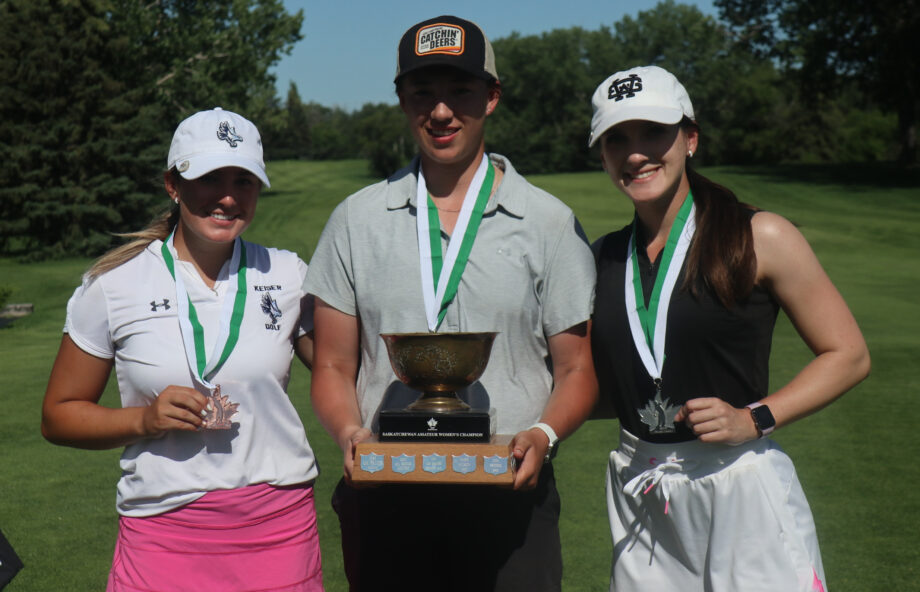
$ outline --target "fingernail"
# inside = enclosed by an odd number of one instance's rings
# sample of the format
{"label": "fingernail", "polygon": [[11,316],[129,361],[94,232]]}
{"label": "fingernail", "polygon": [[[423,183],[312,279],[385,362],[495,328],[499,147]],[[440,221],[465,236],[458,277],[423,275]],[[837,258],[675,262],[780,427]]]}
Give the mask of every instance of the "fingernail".
{"label": "fingernail", "polygon": [[209,403],[207,403],[206,407],[207,411],[212,411],[213,409],[212,405]]}
{"label": "fingernail", "polygon": [[208,413],[208,410],[201,410],[200,415],[203,417],[207,417]]}

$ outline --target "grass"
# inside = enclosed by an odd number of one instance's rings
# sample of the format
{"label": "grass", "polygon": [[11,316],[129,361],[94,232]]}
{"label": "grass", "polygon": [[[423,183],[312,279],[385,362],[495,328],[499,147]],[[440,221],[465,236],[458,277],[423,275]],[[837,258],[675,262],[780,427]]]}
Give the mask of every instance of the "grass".
{"label": "grass", "polygon": [[[912,396],[920,386],[920,319],[916,305],[920,284],[920,174],[876,167],[711,168],[702,172],[737,191],[741,199],[781,214],[798,224],[852,309],[865,334],[874,359],[871,378],[824,411],[777,432],[776,438],[793,457],[816,519],[830,589],[838,591],[914,590],[920,577],[920,519],[915,511],[920,487],[920,464],[916,459],[920,413]],[[0,329],[0,403],[0,527],[27,565],[8,587],[11,592],[84,591],[103,590],[117,530],[114,503],[119,451],[92,452],[51,446],[39,434],[40,402],[60,337],[66,302],[89,261],[75,259],[25,265],[0,257],[0,284],[14,288],[9,302],[34,302],[35,313]],[[563,503],[562,525],[566,591],[606,590],[611,551],[603,492],[606,457],[616,442],[616,421],[590,421],[561,447],[556,466]],[[275,162],[268,166],[274,187],[263,194],[256,219],[245,238],[296,251],[308,261],[328,214],[344,196],[373,181],[361,160],[323,163]],[[340,472],[341,454],[312,416],[308,401],[309,372],[295,364],[290,390],[323,470],[315,488],[327,590],[346,590],[342,573],[337,520],[328,502]],[[591,240],[630,221],[630,208],[602,173],[529,176],[530,180],[571,204]],[[811,357],[784,316],[779,317],[771,363],[771,382],[775,387],[792,377]],[[102,402],[117,406],[117,395],[111,382]]]}

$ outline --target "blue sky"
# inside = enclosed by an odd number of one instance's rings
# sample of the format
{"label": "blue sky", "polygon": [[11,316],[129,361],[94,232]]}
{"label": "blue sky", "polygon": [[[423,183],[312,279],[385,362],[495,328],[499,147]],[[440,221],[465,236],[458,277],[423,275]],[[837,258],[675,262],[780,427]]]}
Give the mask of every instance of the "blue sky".
{"label": "blue sky", "polygon": [[[626,15],[634,16],[657,5],[659,0],[560,0],[556,1],[466,0],[463,4],[438,0],[283,0],[288,12],[304,11],[303,38],[273,70],[277,77],[279,95],[283,100],[293,80],[303,101],[354,110],[369,102],[396,103],[392,80],[395,71],[396,47],[403,32],[416,22],[444,14],[452,14],[477,22],[490,39],[505,37],[514,32],[526,35],[575,26],[594,31],[603,25],[611,25]],[[716,15],[712,0],[677,0],[681,3],[697,5],[704,13]]]}

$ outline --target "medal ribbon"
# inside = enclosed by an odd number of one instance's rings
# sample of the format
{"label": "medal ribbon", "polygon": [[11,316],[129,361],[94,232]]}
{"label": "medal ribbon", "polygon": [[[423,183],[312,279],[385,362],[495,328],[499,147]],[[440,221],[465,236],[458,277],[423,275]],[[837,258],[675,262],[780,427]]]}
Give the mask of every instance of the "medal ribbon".
{"label": "medal ribbon", "polygon": [[454,230],[453,237],[462,236],[461,240],[452,239],[449,243],[446,255],[442,255],[441,240],[441,228],[437,210],[428,192],[421,166],[419,166],[417,193],[417,227],[422,285],[427,323],[430,331],[435,332],[446,314],[447,308],[456,295],[460,280],[466,265],[490,195],[494,178],[494,169],[486,155],[484,155],[466,193]]}
{"label": "medal ribbon", "polygon": [[197,312],[185,288],[181,273],[176,273],[174,258],[174,233],[162,244],[161,251],[166,265],[175,282],[180,332],[182,336],[189,365],[203,385],[209,389],[216,388],[209,381],[223,365],[238,342],[247,292],[246,279],[246,250],[238,237],[234,242],[233,251],[230,262],[229,288],[224,296],[217,339],[209,360],[205,352],[204,329],[199,321]]}
{"label": "medal ribbon", "polygon": [[632,233],[629,240],[625,276],[625,288],[626,310],[634,343],[649,374],[659,385],[664,361],[664,357],[667,317],[672,293],[695,231],[695,206],[689,192],[670,230],[662,255],[648,307],[645,306],[641,280],[636,253],[636,242],[638,218],[634,219]]}

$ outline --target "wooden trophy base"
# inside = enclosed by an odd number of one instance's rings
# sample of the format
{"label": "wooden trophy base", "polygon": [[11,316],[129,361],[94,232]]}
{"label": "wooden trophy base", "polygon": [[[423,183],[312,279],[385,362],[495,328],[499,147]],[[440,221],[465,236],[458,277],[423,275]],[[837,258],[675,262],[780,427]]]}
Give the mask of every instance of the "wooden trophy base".
{"label": "wooden trophy base", "polygon": [[487,442],[442,442],[380,441],[376,435],[356,445],[352,479],[355,483],[374,484],[396,483],[411,484],[422,484],[427,483],[495,485],[509,487],[513,484],[515,469],[509,446],[512,435],[495,435]]}

